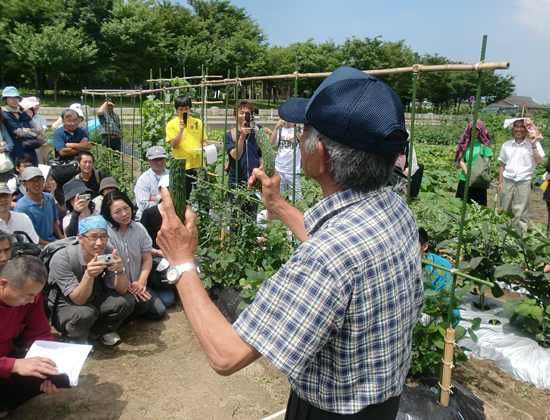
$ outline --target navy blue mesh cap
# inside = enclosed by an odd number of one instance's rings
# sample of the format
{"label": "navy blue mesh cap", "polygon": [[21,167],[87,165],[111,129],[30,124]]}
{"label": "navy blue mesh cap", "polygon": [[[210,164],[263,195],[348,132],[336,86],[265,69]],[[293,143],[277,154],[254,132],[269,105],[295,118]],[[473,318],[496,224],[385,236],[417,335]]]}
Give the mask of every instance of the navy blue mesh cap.
{"label": "navy blue mesh cap", "polygon": [[[333,140],[354,148],[380,154],[402,153],[407,143],[407,136],[403,107],[400,99],[390,87],[373,76],[356,69],[344,66],[337,69],[325,79],[310,99],[304,98],[294,98],[283,103],[279,109],[279,115],[283,120],[299,123],[309,123],[320,132]],[[391,141],[387,137],[395,131],[402,135],[392,136]]]}

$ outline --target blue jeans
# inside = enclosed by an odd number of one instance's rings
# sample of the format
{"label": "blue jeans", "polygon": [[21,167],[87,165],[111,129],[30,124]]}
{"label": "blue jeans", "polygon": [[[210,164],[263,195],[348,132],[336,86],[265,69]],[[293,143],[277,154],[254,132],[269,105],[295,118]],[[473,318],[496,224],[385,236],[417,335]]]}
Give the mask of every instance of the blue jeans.
{"label": "blue jeans", "polygon": [[136,301],[133,312],[133,315],[140,315],[150,319],[161,319],[165,316],[166,312],[166,307],[162,301],[154,291],[148,287],[146,287],[146,291],[151,295],[150,299],[143,301],[142,300]]}
{"label": "blue jeans", "polygon": [[175,293],[173,289],[154,289],[155,292],[166,308],[170,307],[174,302],[175,300]]}

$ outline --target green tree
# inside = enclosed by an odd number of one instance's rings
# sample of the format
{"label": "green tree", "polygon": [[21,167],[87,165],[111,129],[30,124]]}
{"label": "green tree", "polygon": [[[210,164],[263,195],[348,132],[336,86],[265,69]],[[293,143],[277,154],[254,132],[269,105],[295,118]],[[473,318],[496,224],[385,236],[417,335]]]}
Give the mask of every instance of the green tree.
{"label": "green tree", "polygon": [[97,51],[95,42],[87,42],[81,29],[65,28],[64,22],[55,25],[43,27],[40,33],[35,32],[31,27],[25,24],[17,24],[14,32],[8,40],[11,51],[22,61],[27,63],[36,69],[44,72],[53,81],[54,101],[57,101],[58,82],[61,76],[70,72],[92,61]]}
{"label": "green tree", "polygon": [[255,68],[254,62],[263,54],[262,45],[265,40],[265,36],[257,23],[246,14],[245,9],[232,6],[228,0],[188,0],[192,10],[191,18],[185,29],[186,35],[179,44],[176,54],[179,64],[185,67],[187,74],[200,75],[202,65],[207,66],[209,74],[226,75],[227,69],[234,69],[238,64],[240,76],[251,75],[251,69]]}
{"label": "green tree", "polygon": [[131,0],[127,2],[118,2],[113,9],[110,20],[102,25],[101,30],[104,46],[108,52],[108,62],[99,63],[104,71],[109,70],[111,83],[126,84],[132,87],[138,82],[140,83],[148,78],[150,68],[167,66],[167,60],[166,45],[170,35],[164,28],[152,3],[135,0]]}
{"label": "green tree", "polygon": [[[370,70],[413,66],[413,53],[410,47],[406,46],[404,40],[400,40],[396,42],[382,41],[379,36],[372,38],[358,39],[354,37],[347,39],[340,49],[344,64],[362,70]],[[404,103],[410,103],[412,92],[412,79],[410,74],[379,75],[378,78],[390,86],[400,97]]]}

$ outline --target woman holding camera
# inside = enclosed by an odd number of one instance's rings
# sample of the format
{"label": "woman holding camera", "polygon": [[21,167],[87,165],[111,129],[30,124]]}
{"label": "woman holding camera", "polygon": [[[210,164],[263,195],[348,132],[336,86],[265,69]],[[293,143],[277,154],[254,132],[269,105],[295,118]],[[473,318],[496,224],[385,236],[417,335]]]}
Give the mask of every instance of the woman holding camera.
{"label": "woman holding camera", "polygon": [[95,205],[91,200],[92,190],[87,187],[81,180],[76,179],[72,179],[63,186],[63,192],[64,194],[67,213],[63,219],[62,226],[66,237],[72,236],[76,236],[78,232],[78,222],[81,220],[91,216],[99,216],[100,214],[99,209],[95,209]]}
{"label": "woman holding camera", "polygon": [[147,286],[147,280],[152,268],[152,241],[146,230],[141,224],[134,221],[135,213],[135,207],[127,195],[119,190],[108,193],[102,201],[101,214],[108,223],[109,245],[117,250],[118,255],[122,258],[126,275],[130,283],[128,292],[132,294],[136,302],[133,310],[133,315],[142,315],[150,319],[162,319],[166,312],[166,306],[156,292]]}

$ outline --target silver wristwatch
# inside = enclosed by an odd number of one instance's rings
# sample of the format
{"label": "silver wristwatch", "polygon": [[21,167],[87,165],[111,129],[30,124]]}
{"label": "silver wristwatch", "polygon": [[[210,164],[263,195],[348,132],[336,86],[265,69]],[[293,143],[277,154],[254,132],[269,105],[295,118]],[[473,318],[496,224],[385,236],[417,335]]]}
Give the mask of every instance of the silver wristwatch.
{"label": "silver wristwatch", "polygon": [[167,282],[170,284],[176,284],[182,274],[188,271],[193,269],[200,273],[200,268],[193,263],[186,263],[179,265],[170,267],[167,272]]}

